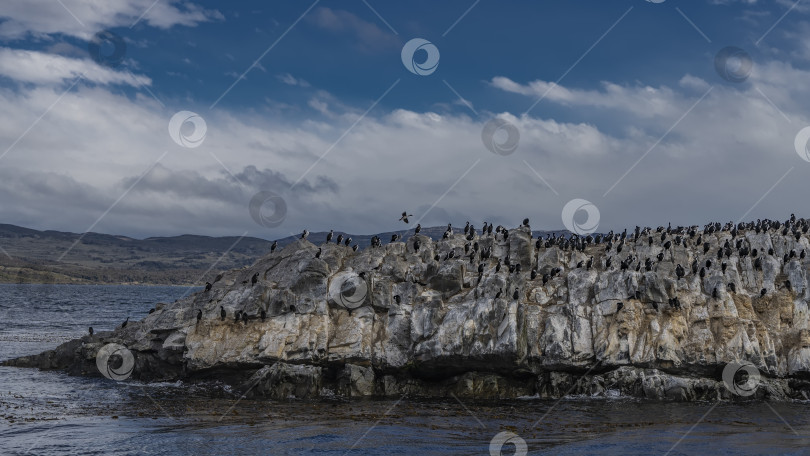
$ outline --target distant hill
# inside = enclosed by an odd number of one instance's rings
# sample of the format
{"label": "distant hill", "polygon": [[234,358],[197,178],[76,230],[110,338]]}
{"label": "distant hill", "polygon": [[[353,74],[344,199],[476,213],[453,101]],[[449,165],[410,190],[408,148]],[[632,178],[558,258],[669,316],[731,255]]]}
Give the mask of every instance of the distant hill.
{"label": "distant hill", "polygon": [[[211,280],[221,271],[248,266],[270,251],[271,241],[250,237],[214,237],[191,235],[137,239],[125,236],[94,233],[81,234],[55,231],[40,231],[8,224],[0,224],[0,283],[120,283],[199,285]],[[352,237],[352,244],[366,249],[374,235],[360,235],[335,232],[334,236]],[[406,241],[413,233],[413,229],[377,234],[385,245],[390,242],[392,235],[399,234]],[[421,234],[440,239],[447,227],[422,227]],[[327,232],[310,233],[308,239],[316,244],[325,242]],[[277,240],[282,248],[298,237],[296,235]],[[542,236],[553,232],[534,231],[534,237]],[[559,235],[565,231],[554,231]],[[464,231],[454,228],[454,232]]]}
{"label": "distant hill", "polygon": [[94,233],[81,234],[53,231],[39,231],[7,224],[0,225],[0,283],[137,283],[160,284],[201,284],[220,271],[249,265],[270,250],[271,241],[248,237],[213,237],[190,235],[148,238],[143,240],[122,236]]}

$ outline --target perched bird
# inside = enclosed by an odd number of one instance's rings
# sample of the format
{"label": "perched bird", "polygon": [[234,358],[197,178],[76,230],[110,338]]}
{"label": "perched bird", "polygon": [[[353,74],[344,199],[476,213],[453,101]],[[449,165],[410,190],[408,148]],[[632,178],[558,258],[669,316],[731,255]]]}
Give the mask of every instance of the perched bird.
{"label": "perched bird", "polygon": [[260,313],[260,317],[263,322],[265,321],[267,314],[266,316],[266,311],[262,309]]}
{"label": "perched bird", "polygon": [[503,291],[502,288],[499,288],[499,290],[496,294],[495,299],[499,299],[501,296]]}
{"label": "perched bird", "polygon": [[399,304],[401,303],[401,299],[400,295],[396,295],[395,294],[394,299],[397,304]]}
{"label": "perched bird", "polygon": [[516,288],[514,291],[513,296],[512,296],[514,300],[518,300],[519,298],[519,289]]}
{"label": "perched bird", "polygon": [[223,306],[220,306],[220,311],[221,321],[224,321],[227,315],[225,310]]}
{"label": "perched bird", "polygon": [[248,323],[248,317],[247,312],[243,312],[242,315],[243,322],[246,324]]}
{"label": "perched bird", "polygon": [[334,235],[334,234],[333,230],[330,230],[326,237],[326,243],[330,243]]}
{"label": "perched bird", "polygon": [[201,321],[203,314],[202,315],[202,310],[198,310],[198,313],[196,318],[198,323]]}
{"label": "perched bird", "polygon": [[240,321],[241,315],[241,311],[237,311],[235,314],[235,318],[234,319],[235,323],[238,323]]}
{"label": "perched bird", "polygon": [[309,233],[309,231],[305,229],[304,229],[301,236],[301,239],[306,239],[308,237]]}
{"label": "perched bird", "polygon": [[321,247],[320,249],[319,247],[315,255],[315,258],[320,258],[322,251]]}
{"label": "perched bird", "polygon": [[258,272],[254,274],[251,279],[251,284],[252,286],[256,284],[258,280],[259,276],[259,274]]}
{"label": "perched bird", "polygon": [[417,224],[416,229],[415,227],[415,232],[416,234],[420,233],[421,229],[421,224]]}
{"label": "perched bird", "polygon": [[765,288],[763,288],[760,293],[760,297],[764,297],[766,295],[767,291]]}
{"label": "perched bird", "polygon": [[92,327],[89,327],[89,335],[92,337],[94,333],[94,331]]}
{"label": "perched bird", "polygon": [[337,237],[336,242],[337,245],[340,245],[342,243],[343,239],[343,235],[341,234],[340,233]]}
{"label": "perched bird", "polygon": [[348,247],[351,243],[353,238],[349,237],[345,239],[344,245]]}
{"label": "perched bird", "polygon": [[617,311],[617,313],[622,310],[623,306],[623,302],[618,302],[616,307]]}
{"label": "perched bird", "polygon": [[212,284],[208,282],[206,282],[205,291],[206,292],[210,291],[212,288]]}
{"label": "perched bird", "polygon": [[122,323],[121,328],[122,329],[126,327],[128,323],[129,317],[127,317],[125,321],[125,322]]}
{"label": "perched bird", "polygon": [[413,216],[413,214],[407,214],[407,212],[403,212],[400,217],[399,221],[403,221],[404,223],[409,224],[408,216],[409,217]]}
{"label": "perched bird", "polygon": [[274,241],[271,246],[270,251],[271,249],[271,253],[275,251],[278,245],[277,241]]}

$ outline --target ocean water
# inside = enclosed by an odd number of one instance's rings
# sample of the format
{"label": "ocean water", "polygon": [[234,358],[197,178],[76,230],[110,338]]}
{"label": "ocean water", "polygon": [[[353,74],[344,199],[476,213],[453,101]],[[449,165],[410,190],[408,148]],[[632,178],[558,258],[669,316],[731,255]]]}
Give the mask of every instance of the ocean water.
{"label": "ocean water", "polygon": [[[0,455],[376,455],[381,454],[426,455],[600,454],[611,455],[749,455],[810,455],[810,404],[802,402],[782,403],[689,403],[649,402],[617,397],[603,400],[576,396],[559,401],[530,399],[494,402],[415,400],[407,397],[384,400],[275,401],[239,399],[240,393],[215,382],[203,384],[166,383],[156,384],[71,377],[63,373],[0,367]],[[171,287],[38,285],[0,285],[0,359],[37,353],[85,333],[89,325],[98,330],[112,329],[129,316],[134,320],[142,318],[155,303],[172,301],[187,292],[187,288]]]}

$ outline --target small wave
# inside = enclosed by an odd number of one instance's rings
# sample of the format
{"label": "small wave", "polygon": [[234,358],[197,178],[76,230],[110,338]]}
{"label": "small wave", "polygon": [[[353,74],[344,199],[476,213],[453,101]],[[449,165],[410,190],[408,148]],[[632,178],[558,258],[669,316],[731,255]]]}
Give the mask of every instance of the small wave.
{"label": "small wave", "polygon": [[73,339],[76,336],[68,334],[56,334],[58,335],[39,333],[0,333],[0,342],[55,342],[62,343]]}

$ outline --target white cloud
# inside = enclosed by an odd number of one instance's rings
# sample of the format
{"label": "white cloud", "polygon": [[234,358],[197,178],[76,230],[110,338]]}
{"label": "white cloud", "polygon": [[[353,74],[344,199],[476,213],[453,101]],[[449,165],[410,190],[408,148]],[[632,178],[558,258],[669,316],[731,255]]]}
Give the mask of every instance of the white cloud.
{"label": "white cloud", "polygon": [[276,76],[278,80],[288,85],[295,86],[306,87],[310,87],[309,83],[303,79],[297,78],[293,76],[289,73],[283,73],[285,74],[280,74]]}
{"label": "white cloud", "polygon": [[95,33],[102,29],[122,26],[130,27],[140,16],[142,22],[151,26],[165,29],[176,25],[194,26],[202,22],[224,19],[222,14],[215,10],[208,10],[190,3],[173,0],[164,0],[157,2],[153,0],[63,0],[59,2],[48,0],[3,0],[0,4],[0,37],[8,39],[20,39],[31,35],[36,36],[62,34],[88,39]]}
{"label": "white cloud", "polygon": [[706,81],[704,79],[687,74],[680,79],[679,84],[682,87],[702,92],[708,90],[711,85]]}
{"label": "white cloud", "polygon": [[98,64],[91,60],[71,58],[49,53],[0,47],[0,75],[13,79],[20,82],[38,84],[59,84],[65,81],[74,80],[81,75],[83,79],[100,84],[124,84],[134,86],[151,85],[151,79],[145,76],[122,71],[116,71]]}
{"label": "white cloud", "polygon": [[602,82],[602,90],[585,90],[571,89],[547,81],[537,80],[525,84],[521,84],[501,75],[492,79],[490,83],[493,87],[509,92],[530,96],[535,99],[542,99],[568,106],[581,106],[611,109],[617,109],[641,116],[652,116],[671,115],[678,106],[679,97],[669,88],[644,86],[628,87],[608,82]]}

